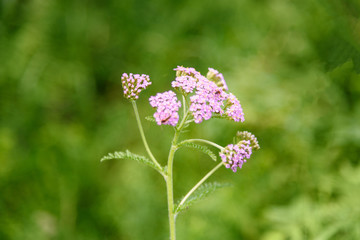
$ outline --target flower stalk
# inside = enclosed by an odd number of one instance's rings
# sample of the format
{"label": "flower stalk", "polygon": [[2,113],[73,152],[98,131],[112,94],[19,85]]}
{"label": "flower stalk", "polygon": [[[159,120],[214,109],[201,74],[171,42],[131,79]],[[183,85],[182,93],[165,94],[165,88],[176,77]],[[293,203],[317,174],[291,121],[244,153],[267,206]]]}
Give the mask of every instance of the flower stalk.
{"label": "flower stalk", "polygon": [[200,142],[208,144],[213,146],[219,149],[219,150],[223,150],[224,148],[221,146],[215,143],[208,140],[202,139],[187,139],[189,140],[185,140],[180,143],[193,142]]}
{"label": "flower stalk", "polygon": [[[137,123],[140,133],[144,146],[149,156],[154,163],[156,165],[161,169],[163,169],[156,159],[153,155],[148,145],[143,129],[138,111],[136,103],[136,101],[132,100],[131,101],[134,111],[136,117]],[[159,171],[160,174],[165,178],[166,178],[166,175],[162,172]]]}

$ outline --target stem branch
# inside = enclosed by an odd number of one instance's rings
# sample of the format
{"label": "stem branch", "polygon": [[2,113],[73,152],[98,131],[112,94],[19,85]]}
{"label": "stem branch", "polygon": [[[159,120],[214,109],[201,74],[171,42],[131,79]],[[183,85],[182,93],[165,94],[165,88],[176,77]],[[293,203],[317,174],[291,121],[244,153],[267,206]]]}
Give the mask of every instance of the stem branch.
{"label": "stem branch", "polygon": [[213,142],[203,139],[189,139],[187,140],[182,141],[182,143],[189,142],[202,142],[213,146],[221,150],[225,149],[221,146]]}
{"label": "stem branch", "polygon": [[178,208],[183,205],[186,201],[197,188],[203,183],[217,170],[223,165],[223,162],[221,162],[217,165],[210,171],[195,185],[185,196],[180,203],[179,202]]}
{"label": "stem branch", "polygon": [[186,109],[186,99],[184,95],[182,95],[183,105],[183,118],[185,118],[187,112]]}
{"label": "stem branch", "polygon": [[[136,103],[133,99],[131,102],[134,110],[137,122],[138,127],[140,132],[141,137],[146,150],[151,159],[154,163],[155,165],[161,169],[163,169],[162,167],[157,161],[153,155],[149,147],[143,130],[140,118],[137,107]],[[166,176],[163,171],[159,172],[165,179],[166,177]]]}

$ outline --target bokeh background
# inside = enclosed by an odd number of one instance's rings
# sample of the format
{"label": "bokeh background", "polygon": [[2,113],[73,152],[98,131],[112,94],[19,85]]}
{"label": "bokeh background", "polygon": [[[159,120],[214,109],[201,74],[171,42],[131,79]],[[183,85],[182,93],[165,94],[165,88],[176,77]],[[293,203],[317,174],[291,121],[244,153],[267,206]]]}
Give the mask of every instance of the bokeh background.
{"label": "bokeh background", "polygon": [[[147,101],[150,96],[169,89],[175,74],[172,69],[178,65],[191,66],[205,74],[209,66],[223,73],[231,91],[239,98],[244,109],[246,122],[238,123],[215,119],[193,127],[183,136],[208,139],[224,146],[230,143],[237,130],[250,130],[257,136],[262,148],[256,152],[240,172],[235,174],[224,168],[215,173],[209,181],[230,182],[234,186],[222,189],[180,215],[177,220],[177,239],[253,239],[270,240],[301,239],[360,239],[360,1],[306,0],[300,1],[268,0],[175,1],[113,0],[106,1],[84,0],[0,0],[0,239],[112,239],[139,240],[168,239],[168,230],[165,185],[161,176],[153,170],[132,161],[116,160],[100,163],[100,158],[107,153],[128,149],[137,154],[145,155],[130,103],[123,98],[120,77],[123,72],[147,73],[154,84],[141,94],[138,105],[150,146],[161,163],[165,164],[173,131],[168,125],[160,127],[143,119],[154,113]],[[175,161],[175,198],[179,200],[215,163],[202,153],[178,150]]]}

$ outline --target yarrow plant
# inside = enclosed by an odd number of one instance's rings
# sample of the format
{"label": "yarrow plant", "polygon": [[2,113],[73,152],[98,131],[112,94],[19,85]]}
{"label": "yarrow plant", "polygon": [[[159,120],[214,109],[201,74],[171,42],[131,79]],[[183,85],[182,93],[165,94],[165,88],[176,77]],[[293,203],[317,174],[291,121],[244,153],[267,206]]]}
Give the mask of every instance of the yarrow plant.
{"label": "yarrow plant", "polygon": [[[213,68],[209,68],[206,77],[193,68],[180,66],[175,69],[176,75],[171,85],[178,94],[171,90],[151,96],[149,99],[150,106],[156,110],[152,117],[147,117],[146,119],[155,121],[158,125],[169,125],[173,127],[175,132],[171,145],[166,166],[161,165],[153,155],[147,142],[143,129],[136,103],[141,91],[145,90],[151,84],[150,77],[144,74],[131,74],[124,73],[121,79],[125,98],[129,99],[133,107],[141,137],[150,159],[134,154],[129,151],[110,153],[102,158],[101,161],[113,159],[131,159],[145,164],[153,168],[161,174],[166,182],[168,211],[170,235],[171,240],[176,240],[175,222],[177,215],[182,211],[186,209],[193,203],[223,185],[218,183],[209,184],[204,182],[216,171],[222,166],[236,172],[249,160],[254,150],[260,149],[256,136],[246,131],[238,131],[234,138],[234,142],[223,147],[213,142],[203,139],[187,139],[179,141],[180,135],[191,123],[199,124],[212,118],[219,118],[226,119],[237,122],[245,122],[243,110],[239,101],[234,94],[228,92],[228,87],[222,74]],[[173,165],[175,152],[182,147],[188,147],[197,149],[207,154],[214,160],[218,158],[206,145],[210,145],[219,149],[220,162],[210,171],[175,205],[173,194]],[[181,95],[182,103],[177,97]],[[182,113],[178,113],[182,107]]]}

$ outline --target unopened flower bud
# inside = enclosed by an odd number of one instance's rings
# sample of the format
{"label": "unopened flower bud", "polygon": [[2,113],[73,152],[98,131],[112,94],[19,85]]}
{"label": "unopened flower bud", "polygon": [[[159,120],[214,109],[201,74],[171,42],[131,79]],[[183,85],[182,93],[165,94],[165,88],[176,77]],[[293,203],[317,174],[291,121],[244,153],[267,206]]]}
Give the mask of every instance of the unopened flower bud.
{"label": "unopened flower bud", "polygon": [[195,68],[179,66],[173,70],[177,71],[176,72],[176,75],[177,77],[182,76],[188,76],[197,77],[195,76],[200,75],[200,72],[196,71]]}
{"label": "unopened flower bud", "polygon": [[252,149],[256,150],[260,149],[260,147],[257,138],[251,133],[247,131],[238,131],[234,140],[235,140],[236,143],[242,141],[250,141],[250,145],[252,148]]}
{"label": "unopened flower bud", "polygon": [[217,86],[222,88],[224,91],[228,91],[228,87],[222,74],[220,73],[216,70],[212,68],[208,68],[209,71],[208,72],[206,78],[214,82]]}

